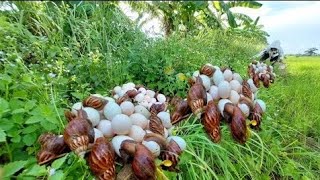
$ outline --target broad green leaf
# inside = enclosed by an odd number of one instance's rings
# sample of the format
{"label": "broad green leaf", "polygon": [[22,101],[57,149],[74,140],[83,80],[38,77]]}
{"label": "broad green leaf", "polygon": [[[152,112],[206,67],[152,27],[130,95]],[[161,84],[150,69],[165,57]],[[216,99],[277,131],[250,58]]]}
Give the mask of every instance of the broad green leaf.
{"label": "broad green leaf", "polygon": [[13,137],[12,136],[11,141],[14,143],[19,143],[21,140],[21,136],[19,135],[17,135]]}
{"label": "broad green leaf", "polygon": [[12,162],[7,164],[3,167],[3,177],[9,177],[24,167],[24,165],[28,162],[26,161],[14,161],[16,162]]}
{"label": "broad green leaf", "polygon": [[26,102],[24,107],[25,107],[26,110],[30,110],[31,109],[35,106],[37,101],[35,100],[30,100]]}
{"label": "broad green leaf", "polygon": [[6,134],[1,128],[0,130],[0,142],[5,142],[6,140]]}
{"label": "broad green leaf", "polygon": [[8,111],[9,107],[9,103],[4,99],[0,97],[0,115],[3,113]]}
{"label": "broad green leaf", "polygon": [[43,120],[43,117],[39,116],[32,116],[26,120],[25,124],[30,124],[37,123]]}
{"label": "broad green leaf", "polygon": [[37,138],[36,134],[35,133],[31,133],[29,134],[28,134],[24,136],[23,137],[23,142],[28,146],[30,146],[36,142]]}
{"label": "broad green leaf", "polygon": [[17,114],[26,112],[25,109],[21,108],[17,109],[16,109],[12,111],[12,114]]}
{"label": "broad green leaf", "polygon": [[0,80],[5,83],[8,84],[10,84],[12,81],[12,79],[9,75],[5,74],[1,74],[0,76]]}
{"label": "broad green leaf", "polygon": [[40,125],[29,125],[21,131],[23,132],[21,133],[26,134],[31,133],[39,129],[40,128],[42,128],[38,126]]}
{"label": "broad green leaf", "polygon": [[4,131],[8,131],[10,129],[14,126],[14,122],[11,121],[7,119],[3,118],[0,120],[0,126]]}
{"label": "broad green leaf", "polygon": [[28,168],[28,170],[26,174],[26,175],[40,177],[38,176],[43,176],[47,174],[47,171],[45,166],[41,166],[37,164],[36,164],[30,168]]}
{"label": "broad green leaf", "polygon": [[55,172],[54,173],[52,176],[49,176],[48,180],[60,180],[64,178],[64,174],[62,170],[59,170]]}
{"label": "broad green leaf", "polygon": [[68,156],[68,154],[63,157],[56,160],[52,163],[52,168],[57,169],[58,169],[62,166],[60,165],[63,165],[66,160]]}

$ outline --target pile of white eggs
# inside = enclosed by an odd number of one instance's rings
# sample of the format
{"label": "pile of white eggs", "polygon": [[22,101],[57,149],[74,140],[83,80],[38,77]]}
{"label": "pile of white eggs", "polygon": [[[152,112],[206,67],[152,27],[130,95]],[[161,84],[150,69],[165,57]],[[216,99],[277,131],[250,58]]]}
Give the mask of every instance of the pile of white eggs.
{"label": "pile of white eggs", "polygon": [[256,62],[254,63],[250,63],[249,66],[252,66],[255,74],[259,73],[258,74],[260,79],[262,74],[267,74],[265,75],[269,78],[267,79],[271,79],[271,77],[272,75],[274,79],[276,76],[276,75],[273,71],[273,66],[265,64],[266,63],[260,62]]}
{"label": "pile of white eggs", "polygon": [[[82,101],[75,103],[72,107],[72,113],[77,115],[77,110],[83,109],[87,115],[87,119],[91,122],[94,127],[95,135],[95,139],[102,137],[112,139],[111,141],[117,155],[121,156],[119,151],[121,144],[124,140],[133,140],[144,145],[157,157],[160,155],[160,145],[154,141],[144,141],[145,134],[152,133],[149,129],[149,119],[151,114],[149,110],[152,105],[166,103],[166,98],[163,94],[157,93],[151,90],[141,87],[137,90],[134,83],[130,82],[119,86],[114,87],[113,91],[114,93],[113,97],[103,96],[99,94],[93,94],[90,96],[94,96],[108,100],[104,107],[100,110],[89,107],[83,107]],[[183,151],[186,147],[186,142],[181,137],[172,135],[174,126],[172,125],[169,110],[157,113],[157,116],[160,118],[164,128],[164,138],[166,138],[168,142],[173,139]],[[135,90],[138,92],[136,96],[125,101],[120,104],[116,103],[118,99],[125,95],[128,90]]]}
{"label": "pile of white eggs", "polygon": [[[207,94],[207,103],[211,100],[218,102],[218,108],[223,116],[224,106],[227,103],[232,103],[240,108],[246,118],[250,115],[250,109],[247,104],[241,103],[239,102],[240,98],[244,96],[242,93],[242,88],[243,78],[237,72],[233,72],[229,69],[225,69],[222,73],[220,67],[211,65],[213,64],[205,64],[214,68],[214,73],[210,76],[204,75],[206,74],[201,74],[199,70],[195,71],[193,74],[194,81],[198,75],[202,80],[204,88],[205,87]],[[246,80],[249,85],[252,92],[252,100],[254,106],[256,102],[259,103],[265,113],[266,108],[265,103],[261,100],[257,98],[258,88],[254,85],[252,77]]]}

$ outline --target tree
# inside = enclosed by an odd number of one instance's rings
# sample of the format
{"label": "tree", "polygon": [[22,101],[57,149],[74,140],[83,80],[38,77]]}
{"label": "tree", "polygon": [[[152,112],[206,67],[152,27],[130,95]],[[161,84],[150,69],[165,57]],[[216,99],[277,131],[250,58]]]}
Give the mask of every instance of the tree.
{"label": "tree", "polygon": [[309,48],[309,49],[305,51],[305,55],[310,56],[312,56],[318,54],[314,51],[318,51],[318,49],[314,47],[313,48]]}

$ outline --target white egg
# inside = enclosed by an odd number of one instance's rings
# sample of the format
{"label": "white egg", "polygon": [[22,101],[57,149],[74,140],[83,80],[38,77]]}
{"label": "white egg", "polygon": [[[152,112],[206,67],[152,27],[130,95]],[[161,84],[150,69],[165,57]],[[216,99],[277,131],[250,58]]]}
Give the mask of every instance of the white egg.
{"label": "white egg", "polygon": [[147,102],[149,101],[144,100],[140,102],[137,104],[144,106],[142,107],[148,108],[149,103]]}
{"label": "white egg", "polygon": [[146,90],[146,95],[147,95],[151,98],[153,98],[155,96],[155,92],[151,90]]}
{"label": "white egg", "polygon": [[222,116],[224,117],[224,114],[223,116],[224,113],[223,114],[224,109],[226,103],[233,103],[228,99],[220,99],[218,103],[218,108]]}
{"label": "white egg", "polygon": [[248,115],[249,117],[250,111],[249,107],[245,104],[240,103],[239,105],[238,103],[238,106],[242,112],[245,116],[247,119]]}
{"label": "white egg", "polygon": [[168,144],[171,140],[174,140],[179,146],[182,151],[186,149],[186,143],[184,139],[178,136],[169,136],[167,139]]}
{"label": "white egg", "polygon": [[144,97],[144,100],[148,102],[148,103],[151,102],[151,98],[147,93]]}
{"label": "white egg", "polygon": [[130,118],[126,115],[122,114],[118,114],[112,118],[111,123],[112,129],[115,134],[118,134],[123,135],[128,134],[132,126],[132,122]]}
{"label": "white egg", "polygon": [[103,98],[109,102],[115,102],[115,99],[107,96],[106,96]]}
{"label": "white egg", "polygon": [[207,102],[211,101],[212,100],[213,100],[212,96],[208,93],[207,94]]}
{"label": "white egg", "polygon": [[256,99],[254,102],[254,104],[257,103],[259,104],[263,112],[267,111],[266,110],[266,105],[264,101],[260,99]]}
{"label": "white egg", "polygon": [[239,75],[241,74],[235,73],[233,75],[233,80],[237,80],[241,85],[243,81],[243,80],[241,76]]}
{"label": "white egg", "polygon": [[97,130],[98,129],[101,131],[104,136],[109,138],[114,136],[114,132],[112,130],[111,121],[107,120],[101,120],[97,126]]}
{"label": "white egg", "polygon": [[194,71],[192,76],[195,77],[196,77],[200,75],[200,71],[198,70],[196,71]]}
{"label": "white egg", "polygon": [[148,103],[148,105],[147,109],[150,111],[151,106],[155,103],[150,103],[152,102]]}
{"label": "white egg", "polygon": [[133,82],[129,82],[128,81],[127,86],[132,89],[135,88],[135,84]]}
{"label": "white egg", "polygon": [[143,101],[145,95],[142,93],[137,94],[134,98],[134,99],[136,102],[140,102]]}
{"label": "white egg", "polygon": [[218,93],[219,97],[224,98],[228,98],[230,94],[231,90],[231,86],[230,86],[229,82],[225,81],[222,81],[218,86]]}
{"label": "white egg", "polygon": [[150,113],[145,107],[141,105],[137,105],[136,107],[135,105],[135,113],[139,113],[143,115],[148,119],[149,118],[151,114]]}
{"label": "white egg", "polygon": [[143,141],[142,143],[146,148],[150,150],[154,157],[158,157],[160,154],[160,148],[159,144],[154,141]]}
{"label": "white egg", "polygon": [[160,112],[156,115],[161,119],[163,125],[165,128],[169,128],[172,127],[171,121],[170,118],[170,114],[167,112]]}
{"label": "white egg", "polygon": [[93,127],[94,127],[99,124],[100,119],[100,115],[98,111],[95,109],[91,107],[86,107],[82,109],[85,111],[87,115],[87,119],[91,122]]}
{"label": "white egg", "polygon": [[146,134],[153,133],[153,132],[149,130],[145,130]]}
{"label": "white egg", "polygon": [[139,113],[135,113],[131,115],[130,118],[132,120],[132,124],[135,125],[139,126],[144,129],[146,129],[148,123],[148,119],[143,115]]}
{"label": "white egg", "polygon": [[169,132],[168,132],[167,128],[164,128],[164,138],[167,138],[169,136]]}
{"label": "white egg", "polygon": [[203,75],[200,75],[200,77],[202,80],[203,86],[205,87],[206,91],[209,91],[211,83],[211,81],[209,77],[205,75],[201,74]]}
{"label": "white egg", "polygon": [[130,116],[132,113],[133,115],[134,109],[134,105],[133,103],[128,101],[125,101],[121,103],[120,106],[123,114]]}
{"label": "white egg", "polygon": [[163,103],[166,101],[166,97],[162,94],[158,94],[156,98],[157,98],[158,102]]}
{"label": "white egg", "polygon": [[146,133],[141,127],[136,125],[132,125],[132,127],[131,128],[128,136],[132,138],[137,142],[142,142],[143,139]]}
{"label": "white egg", "polygon": [[222,70],[216,70],[214,73],[212,78],[215,85],[217,86],[221,83],[220,82],[224,81],[224,77],[222,72],[220,71]]}
{"label": "white egg", "polygon": [[100,94],[92,94],[89,96],[92,96],[100,98],[105,98]]}
{"label": "white egg", "polygon": [[152,98],[151,101],[151,103],[156,103],[158,101],[154,98]]}
{"label": "white egg", "polygon": [[115,116],[118,114],[121,114],[122,111],[120,106],[117,103],[113,102],[108,102],[105,106],[103,110],[104,114],[105,117],[109,120],[110,120]]}
{"label": "white egg", "polygon": [[241,92],[241,83],[240,85],[239,81],[235,80],[231,80],[230,82],[231,90],[234,90],[239,93]]}
{"label": "white egg", "polygon": [[113,147],[113,148],[118,156],[121,157],[119,150],[120,150],[122,142],[126,140],[134,140],[131,137],[122,135],[117,135],[119,136],[115,136],[112,140],[111,142]]}
{"label": "white egg", "polygon": [[120,98],[121,97],[126,93],[126,91],[122,89],[118,94]]}
{"label": "white egg", "polygon": [[232,77],[233,74],[231,70],[230,69],[226,69],[223,74],[224,76],[224,80],[229,81],[227,82],[231,81],[233,76]]}
{"label": "white egg", "polygon": [[104,137],[101,131],[95,128],[94,129],[94,134],[95,132],[94,141],[95,143],[96,139],[98,139],[100,137]]}
{"label": "white egg", "polygon": [[254,84],[253,80],[251,79],[253,78],[249,78],[247,81],[249,85],[251,90],[253,93],[257,91],[258,89]]}
{"label": "white egg", "polygon": [[81,109],[82,107],[83,109],[83,105],[82,102],[78,102],[72,105],[74,106],[72,106],[71,110],[72,108],[71,112],[75,115],[79,114],[76,112]]}
{"label": "white egg", "polygon": [[115,88],[113,89],[116,94],[119,94],[122,89],[120,86],[115,86],[117,87],[113,87]]}
{"label": "white egg", "polygon": [[213,68],[217,69],[215,70],[220,70],[221,71],[220,67],[218,66],[213,66]]}
{"label": "white egg", "polygon": [[240,95],[238,94],[239,93],[233,90],[231,90],[230,97],[229,98],[232,103],[236,105],[237,104],[238,104],[240,97]]}
{"label": "white egg", "polygon": [[144,96],[146,93],[146,89],[143,87],[141,87],[137,90],[141,92],[139,93],[142,93]]}
{"label": "white egg", "polygon": [[211,85],[209,92],[211,96],[213,99],[213,100],[217,100],[220,99],[218,92],[218,87],[214,85],[212,87]]}

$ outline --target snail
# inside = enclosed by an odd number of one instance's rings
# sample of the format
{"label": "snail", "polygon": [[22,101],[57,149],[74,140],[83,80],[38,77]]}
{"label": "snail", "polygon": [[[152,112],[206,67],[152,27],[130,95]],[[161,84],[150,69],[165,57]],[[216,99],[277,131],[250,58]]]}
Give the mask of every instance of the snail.
{"label": "snail", "polygon": [[152,132],[159,134],[163,136],[164,136],[164,127],[161,120],[157,115],[156,113],[152,113],[150,117],[149,128]]}
{"label": "snail", "polygon": [[90,168],[93,173],[98,179],[105,180],[114,180],[116,176],[115,165],[115,154],[114,150],[112,146],[109,142],[107,142],[105,138],[101,137],[96,140],[96,141],[93,146],[91,151],[89,154],[88,159],[88,163]]}
{"label": "snail", "polygon": [[238,106],[234,106],[233,111],[231,124],[230,125],[231,129],[231,133],[234,139],[240,143],[243,144],[246,142],[247,134],[247,128],[245,119],[242,113],[242,112]]}
{"label": "snail", "polygon": [[202,123],[206,132],[212,140],[212,141],[216,143],[220,141],[221,137],[220,126],[220,114],[218,109],[214,101],[209,101],[206,107],[206,109],[203,115],[202,116]]}
{"label": "snail", "polygon": [[206,91],[202,84],[202,81],[199,75],[198,77],[197,75],[195,83],[193,84],[189,90],[187,98],[188,105],[189,105],[193,113],[199,117],[201,116],[199,115],[203,112],[203,108],[206,104]]}
{"label": "snail", "polygon": [[199,72],[201,73],[199,74],[203,74],[209,77],[213,77],[212,76],[215,71],[215,67],[214,69],[212,65],[208,63],[209,64],[206,64],[201,67]]}
{"label": "snail", "polygon": [[50,133],[46,133],[39,136],[38,141],[39,142],[41,146],[41,150],[38,152],[36,157],[37,159],[38,164],[41,165],[48,163],[58,158],[62,157],[66,153],[70,151],[70,150],[66,144],[65,144],[63,136],[58,136],[54,134]]}
{"label": "snail", "polygon": [[160,153],[160,158],[163,160],[170,160],[172,163],[170,167],[162,165],[163,170],[167,170],[176,172],[180,171],[175,167],[178,165],[180,159],[178,158],[186,147],[186,143],[181,137],[175,136],[171,136],[167,139],[167,143],[166,150],[162,151],[161,155]]}
{"label": "snail", "polygon": [[104,99],[96,96],[90,96],[86,98],[82,101],[83,106],[86,107],[91,107],[98,110],[102,110],[105,105],[108,102]]}

